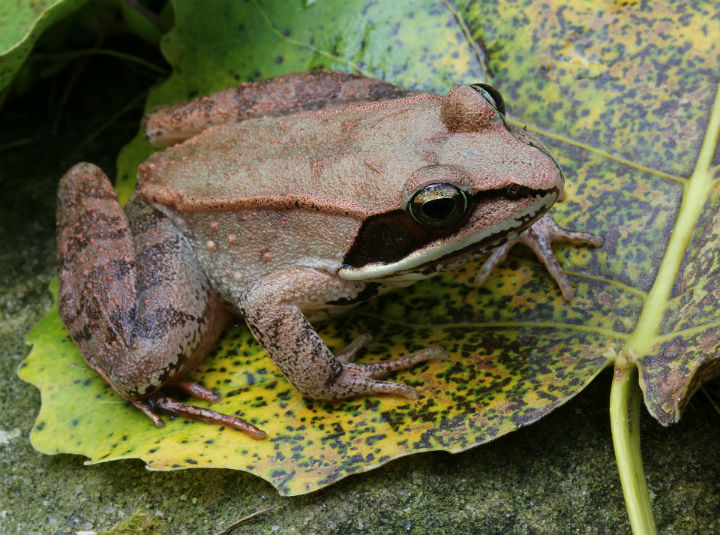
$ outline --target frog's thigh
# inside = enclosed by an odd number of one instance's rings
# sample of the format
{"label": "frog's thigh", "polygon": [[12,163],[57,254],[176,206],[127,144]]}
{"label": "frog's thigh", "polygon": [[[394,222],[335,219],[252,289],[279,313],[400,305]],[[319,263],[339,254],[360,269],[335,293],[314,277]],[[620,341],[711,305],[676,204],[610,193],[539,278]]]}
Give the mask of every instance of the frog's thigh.
{"label": "frog's thigh", "polygon": [[243,295],[239,307],[251,332],[288,378],[303,394],[316,399],[340,399],[366,394],[389,393],[412,397],[416,395],[414,389],[402,384],[376,380],[394,371],[411,367],[420,362],[443,357],[445,353],[436,349],[430,349],[388,361],[366,364],[344,362],[334,356],[303,315],[301,308],[309,309],[322,303],[331,295],[333,300],[344,298],[353,299],[363,290],[364,284],[340,279],[332,275],[307,268],[295,268],[278,272],[253,284]]}
{"label": "frog's thigh", "polygon": [[227,314],[215,297],[189,246],[166,218],[151,208],[137,194],[128,203],[126,217],[108,179],[98,167],[84,163],[75,166],[62,178],[59,189],[58,222],[59,306],[60,315],[88,364],[104,377],[124,398],[133,399],[144,396],[185,373],[195,366],[217,339],[227,321]]}

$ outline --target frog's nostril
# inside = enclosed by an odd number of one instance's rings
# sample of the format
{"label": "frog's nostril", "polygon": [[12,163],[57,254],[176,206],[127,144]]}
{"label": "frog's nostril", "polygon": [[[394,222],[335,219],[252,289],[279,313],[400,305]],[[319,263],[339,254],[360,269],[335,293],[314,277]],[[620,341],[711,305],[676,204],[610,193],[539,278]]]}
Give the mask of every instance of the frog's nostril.
{"label": "frog's nostril", "polygon": [[529,195],[530,189],[524,186],[517,184],[509,184],[505,189],[505,197],[510,200],[515,200]]}

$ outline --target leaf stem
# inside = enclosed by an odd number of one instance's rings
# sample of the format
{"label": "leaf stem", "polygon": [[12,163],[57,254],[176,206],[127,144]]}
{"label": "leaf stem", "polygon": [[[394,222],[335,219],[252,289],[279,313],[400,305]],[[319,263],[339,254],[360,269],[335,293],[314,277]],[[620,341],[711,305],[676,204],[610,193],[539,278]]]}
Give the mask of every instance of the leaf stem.
{"label": "leaf stem", "polygon": [[633,535],[656,535],[656,530],[641,458],[640,441],[640,416],[642,396],[637,379],[637,369],[635,363],[627,358],[626,354],[621,354],[616,361],[610,399],[610,410],[611,430],[619,474],[631,527]]}
{"label": "leaf stem", "polygon": [[712,161],[720,139],[720,83],[717,90],[706,132],[696,163],[695,168],[690,178],[684,185],[684,190],[680,208],[653,285],[649,292],[634,331],[627,347],[631,348],[637,358],[643,357],[651,352],[660,331],[671,293],[698,221],[714,184]]}

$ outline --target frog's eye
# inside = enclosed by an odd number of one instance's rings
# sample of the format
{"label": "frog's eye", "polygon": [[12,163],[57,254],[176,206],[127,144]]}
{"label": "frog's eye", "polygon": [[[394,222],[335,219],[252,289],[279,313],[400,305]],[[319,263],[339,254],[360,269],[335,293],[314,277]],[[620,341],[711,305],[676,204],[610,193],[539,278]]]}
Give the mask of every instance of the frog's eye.
{"label": "frog's eye", "polygon": [[482,95],[501,115],[505,115],[506,111],[504,100],[500,92],[490,85],[483,83],[475,83],[468,86]]}
{"label": "frog's eye", "polygon": [[439,228],[450,227],[460,222],[469,211],[471,204],[469,194],[454,184],[446,183],[434,183],[425,186],[414,193],[408,202],[407,209],[410,216],[418,223],[426,227]]}

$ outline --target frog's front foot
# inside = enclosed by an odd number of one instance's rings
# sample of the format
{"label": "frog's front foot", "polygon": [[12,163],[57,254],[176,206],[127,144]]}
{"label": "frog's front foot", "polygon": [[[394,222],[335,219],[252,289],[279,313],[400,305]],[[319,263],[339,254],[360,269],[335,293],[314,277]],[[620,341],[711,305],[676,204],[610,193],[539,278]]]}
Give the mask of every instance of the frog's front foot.
{"label": "frog's front foot", "polygon": [[340,367],[337,375],[327,382],[325,393],[321,397],[327,399],[341,399],[363,395],[384,394],[392,394],[414,399],[418,397],[417,391],[413,388],[402,384],[378,380],[393,372],[410,368],[419,363],[429,360],[443,359],[448,356],[444,350],[437,348],[428,348],[417,352],[396,358],[392,360],[363,364],[344,361]]}
{"label": "frog's front foot", "polygon": [[424,361],[443,358],[446,353],[435,347],[386,361],[364,364],[352,362],[360,350],[372,340],[369,335],[361,335],[335,356],[326,345],[301,312],[303,303],[309,309],[316,307],[317,303],[341,298],[352,299],[364,290],[366,284],[343,280],[332,274],[308,268],[293,268],[275,273],[271,276],[256,282],[245,291],[239,303],[239,307],[252,334],[295,387],[306,396],[314,399],[335,400],[365,395],[394,394],[412,398],[418,397],[415,389],[405,385],[379,380],[392,372],[409,368]]}
{"label": "frog's front foot", "polygon": [[496,249],[484,264],[476,276],[475,284],[479,286],[485,283],[494,268],[504,260],[513,246],[518,243],[522,243],[531,248],[536,255],[543,263],[548,271],[557,283],[565,300],[572,300],[574,293],[567,276],[563,271],[554,254],[551,245],[557,241],[599,247],[604,243],[604,237],[590,233],[567,230],[560,227],[549,214],[545,214],[542,218],[517,236]]}

